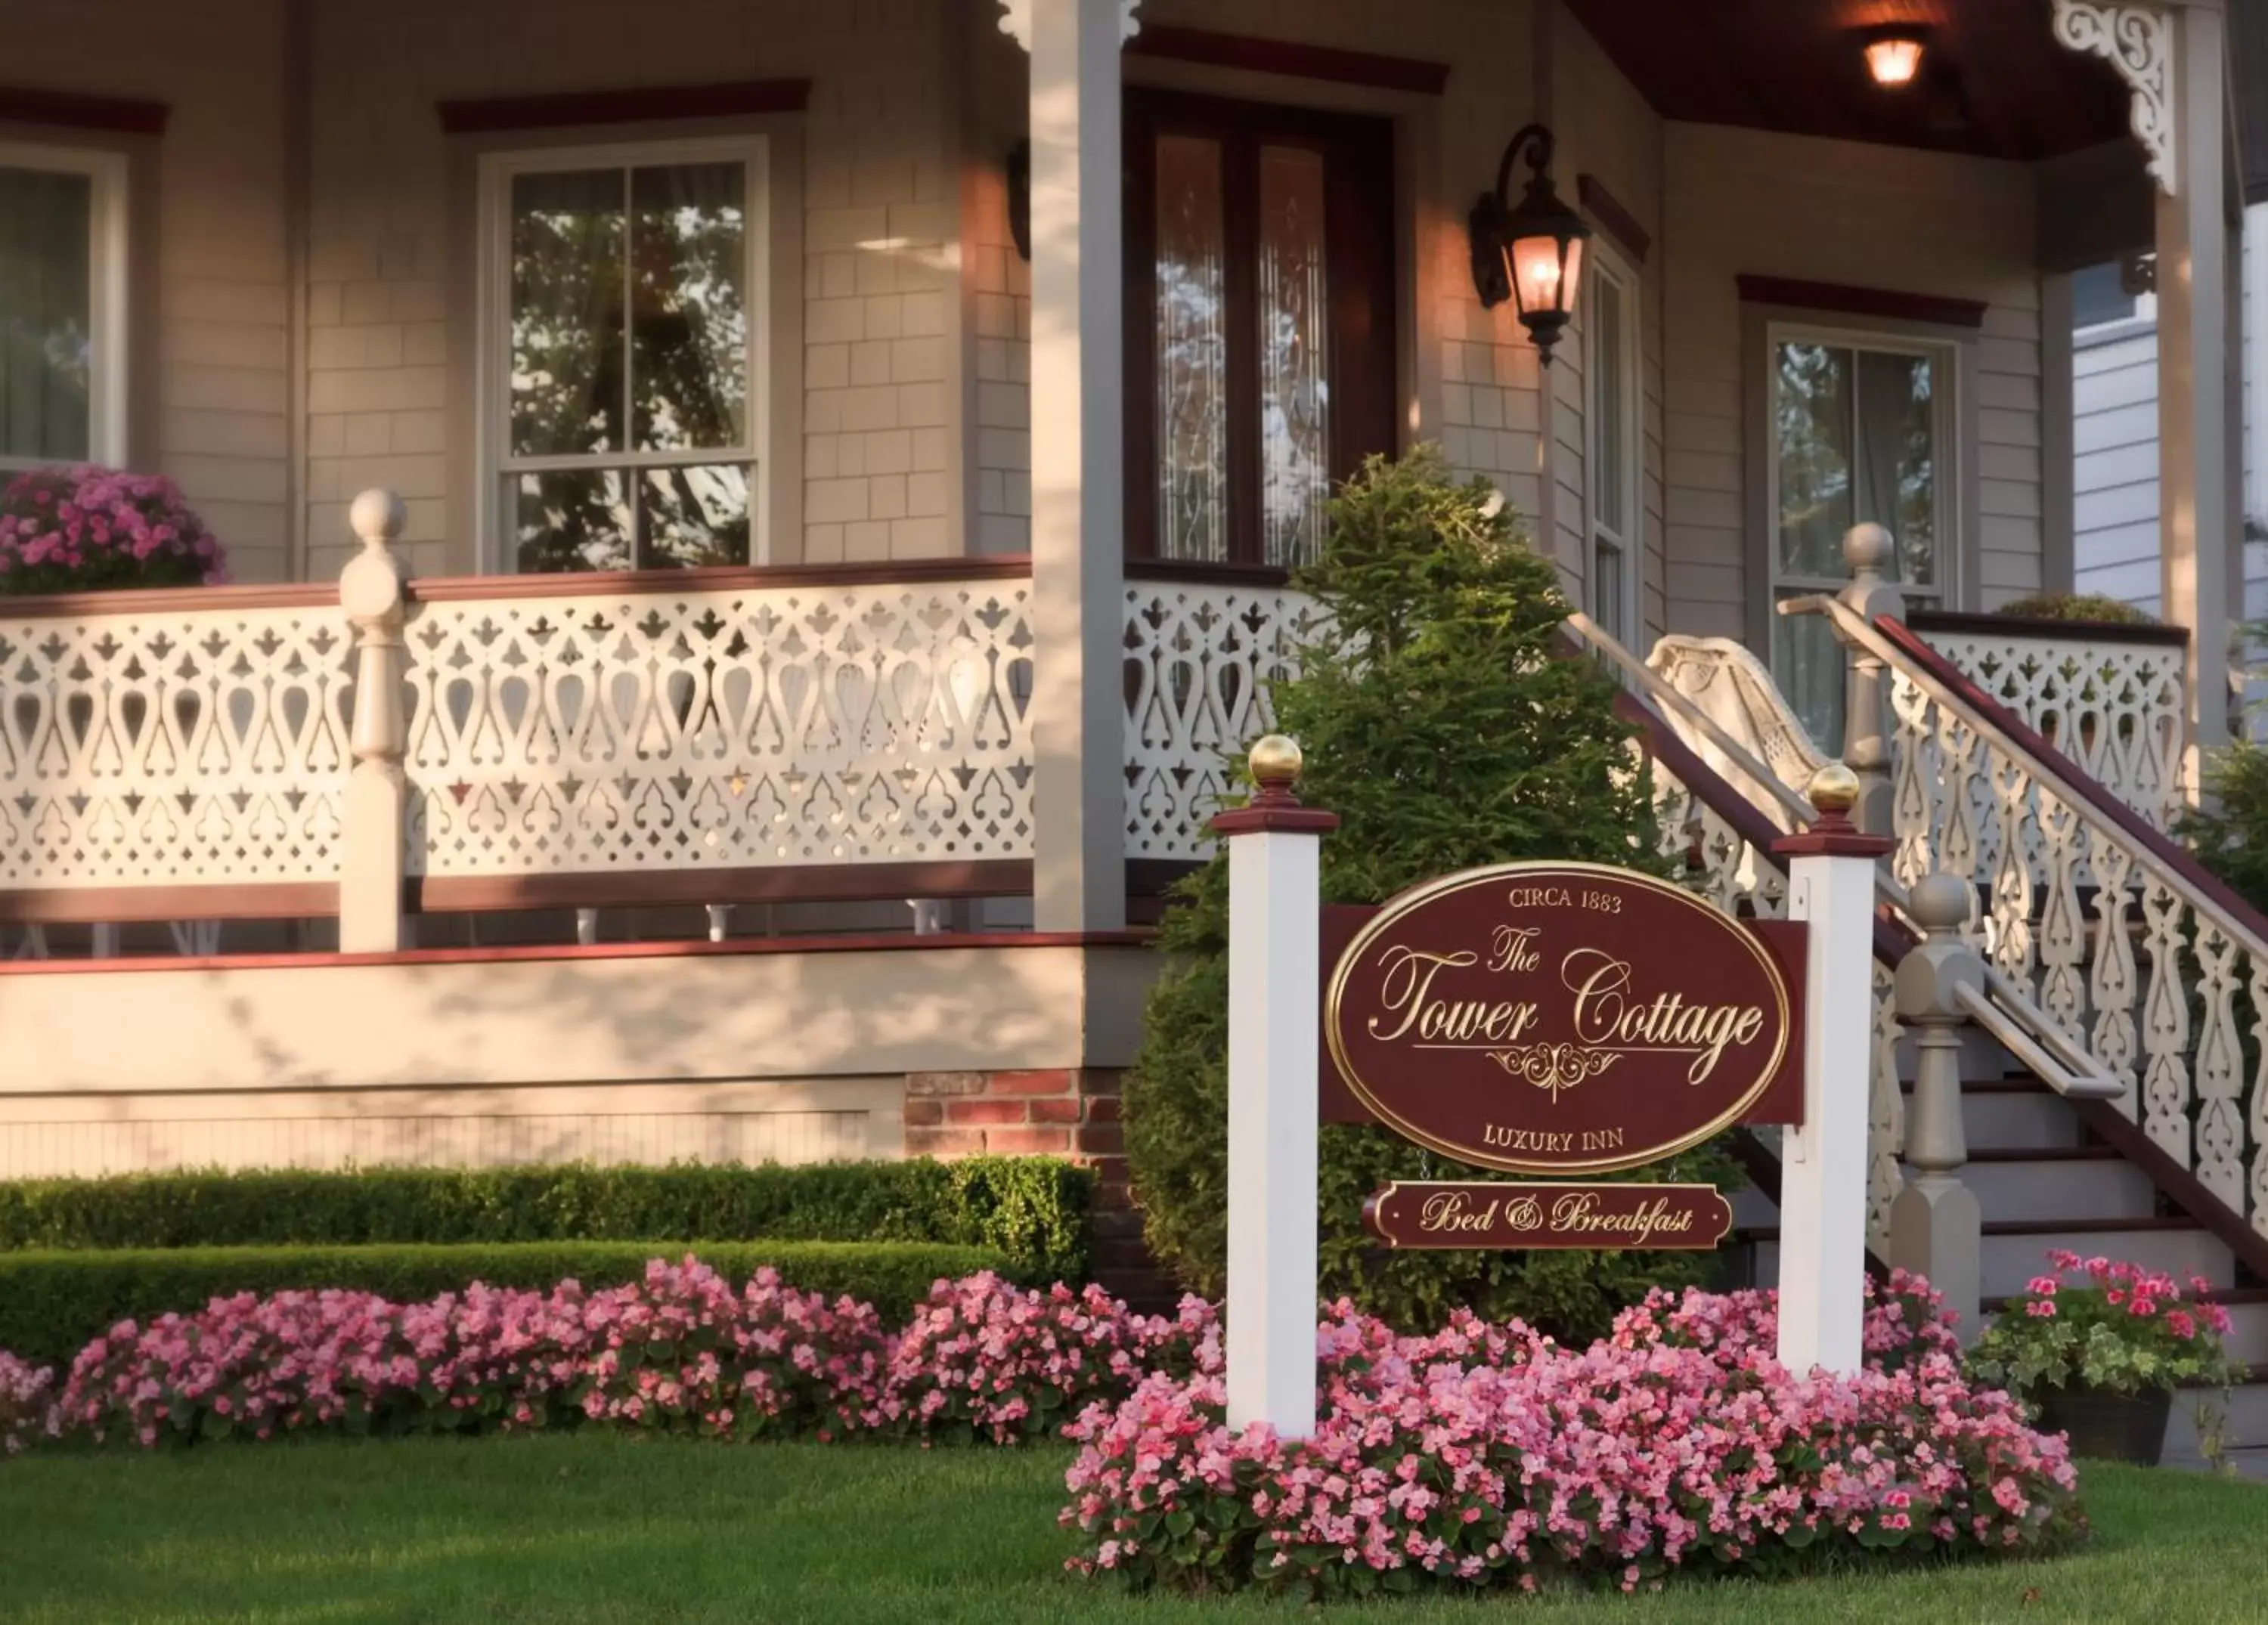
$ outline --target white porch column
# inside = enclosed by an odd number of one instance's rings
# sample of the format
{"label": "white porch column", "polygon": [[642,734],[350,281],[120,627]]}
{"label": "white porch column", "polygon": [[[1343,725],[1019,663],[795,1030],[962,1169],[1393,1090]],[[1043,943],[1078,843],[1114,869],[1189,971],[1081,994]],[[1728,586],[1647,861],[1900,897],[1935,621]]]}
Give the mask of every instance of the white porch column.
{"label": "white porch column", "polygon": [[2174,188],[2158,193],[2156,225],[2161,475],[2161,600],[2165,619],[2191,628],[2188,676],[2192,714],[2187,777],[2194,787],[2198,754],[2228,739],[2228,655],[2232,621],[2241,616],[2241,439],[2235,415],[2241,328],[2234,315],[2238,286],[2229,269],[2233,232],[2228,214],[2226,19],[2218,9],[2189,4],[2172,14],[2170,143],[2174,156]]}
{"label": "white porch column", "polygon": [[1287,1440],[1311,1437],[1315,1427],[1320,1033],[1320,839],[1339,821],[1327,811],[1301,806],[1293,790],[1302,761],[1293,741],[1271,734],[1255,743],[1248,758],[1256,790],[1248,805],[1217,815],[1211,828],[1228,844],[1230,877],[1226,1362],[1226,1420],[1233,1430],[1261,1421]]}
{"label": "white porch column", "polygon": [[1126,12],[1121,0],[1029,0],[1032,292],[1031,411],[1035,665],[1035,926],[1042,930],[1109,930],[1125,922],[1123,705],[1120,676],[1123,604],[1122,212],[1120,54]]}
{"label": "white porch column", "polygon": [[353,761],[343,795],[338,946],[344,952],[390,952],[409,945],[403,907],[407,796],[403,764],[407,720],[401,696],[406,571],[392,547],[406,523],[406,508],[390,490],[371,489],[356,497],[350,519],[363,548],[341,573],[341,605],[357,637],[355,698],[350,743]]}
{"label": "white porch column", "polygon": [[2185,771],[2194,794],[2201,751],[2225,742],[2228,733],[2228,670],[2232,602],[2242,604],[2241,321],[2232,260],[2239,202],[2230,188],[2227,9],[2235,0],[2054,0],[2053,30],[2060,44],[2109,62],[2130,89],[2131,126],[2157,185],[2155,230],[2162,615],[2191,631],[2188,672],[2191,727]]}
{"label": "white porch column", "polygon": [[1806,794],[1820,815],[1808,832],[1782,838],[1772,849],[1788,864],[1790,918],[1808,923],[1804,1026],[1804,1121],[1786,1131],[1783,1140],[1778,1357],[1793,1371],[1852,1375],[1861,1369],[1867,1233],[1871,1048],[1873,936],[1875,862],[1894,847],[1890,839],[1859,834],[1848,820],[1861,791],[1859,776],[1839,762],[1814,773]]}

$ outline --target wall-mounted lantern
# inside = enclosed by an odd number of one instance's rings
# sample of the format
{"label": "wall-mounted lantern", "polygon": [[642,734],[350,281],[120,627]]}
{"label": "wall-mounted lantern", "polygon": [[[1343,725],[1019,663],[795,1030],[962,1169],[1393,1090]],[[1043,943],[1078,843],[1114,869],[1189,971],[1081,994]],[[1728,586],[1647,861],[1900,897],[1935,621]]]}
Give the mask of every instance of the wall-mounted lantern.
{"label": "wall-mounted lantern", "polygon": [[1008,215],[1012,240],[1020,258],[1028,264],[1032,255],[1030,230],[1031,180],[1030,173],[1031,148],[1028,139],[1020,140],[1010,150],[1005,165]]}
{"label": "wall-mounted lantern", "polygon": [[1920,31],[1911,27],[1895,26],[1871,30],[1866,37],[1864,54],[1869,74],[1877,85],[1893,90],[1913,84],[1918,77],[1926,42]]}
{"label": "wall-mounted lantern", "polygon": [[[1542,364],[1549,365],[1552,348],[1570,319],[1580,278],[1584,245],[1591,232],[1579,215],[1558,198],[1549,173],[1555,143],[1549,129],[1537,123],[1521,129],[1509,143],[1501,159],[1495,190],[1481,195],[1470,215],[1472,267],[1476,290],[1484,307],[1515,299],[1519,318],[1536,346]],[[1524,154],[1532,173],[1517,206],[1508,197],[1513,165]]]}

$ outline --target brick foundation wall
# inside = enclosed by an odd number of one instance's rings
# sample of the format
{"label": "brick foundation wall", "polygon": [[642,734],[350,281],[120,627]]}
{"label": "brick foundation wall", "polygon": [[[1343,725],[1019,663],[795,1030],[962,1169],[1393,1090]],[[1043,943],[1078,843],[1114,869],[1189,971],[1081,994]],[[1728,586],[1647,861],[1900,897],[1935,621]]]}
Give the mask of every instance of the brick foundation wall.
{"label": "brick foundation wall", "polygon": [[1139,1309],[1169,1306],[1176,1293],[1142,1242],[1140,1216],[1130,1202],[1121,1119],[1121,1074],[1094,1068],[908,1074],[903,1114],[905,1153],[948,1158],[980,1154],[1064,1156],[1096,1170],[1098,1184],[1090,1225],[1091,1254],[1096,1280]]}

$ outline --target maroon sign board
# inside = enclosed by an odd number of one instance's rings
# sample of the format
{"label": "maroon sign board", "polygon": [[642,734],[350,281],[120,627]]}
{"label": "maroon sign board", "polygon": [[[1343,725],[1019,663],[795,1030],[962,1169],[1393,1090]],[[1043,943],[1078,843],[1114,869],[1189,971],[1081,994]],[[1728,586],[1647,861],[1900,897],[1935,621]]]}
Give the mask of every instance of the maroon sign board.
{"label": "maroon sign board", "polygon": [[1364,1217],[1371,1230],[1391,1247],[1487,1249],[1514,1248],[1713,1250],[1732,1227],[1731,1208],[1718,1189],[1709,1185],[1427,1182],[1395,1181],[1366,1200]]}
{"label": "maroon sign board", "polygon": [[[1327,910],[1323,1104],[1326,1121],[1373,1121],[1460,1162],[1523,1175],[1575,1180],[1642,1166],[1704,1142],[1734,1123],[1801,1121],[1801,925],[1733,920],[1690,891],[1633,870],[1547,861],[1463,871],[1410,889],[1376,910]],[[1693,1187],[1440,1187],[1429,1194],[1498,1215],[1470,1229],[1424,1224],[1407,1184],[1373,1196],[1373,1224],[1393,1246],[1713,1246],[1725,1226]],[[1669,1205],[1643,1224],[1651,1239],[1616,1239],[1614,1228],[1510,1223],[1535,1202],[1587,1193],[1587,1212],[1629,1217],[1646,1210],[1646,1191]],[[1677,1240],[1660,1213],[1681,1214],[1692,1240]]]}

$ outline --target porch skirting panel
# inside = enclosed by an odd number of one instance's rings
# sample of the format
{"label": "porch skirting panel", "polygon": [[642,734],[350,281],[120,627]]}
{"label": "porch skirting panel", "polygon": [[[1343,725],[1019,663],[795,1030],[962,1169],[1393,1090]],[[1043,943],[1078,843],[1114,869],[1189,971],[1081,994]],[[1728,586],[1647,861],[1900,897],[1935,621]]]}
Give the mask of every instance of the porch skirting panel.
{"label": "porch skirting panel", "polygon": [[486,1163],[585,1158],[600,1161],[803,1161],[903,1154],[909,1079],[965,1076],[1076,1075],[1130,1062],[1155,956],[1130,933],[1110,941],[1005,936],[414,952],[339,958],[17,964],[0,970],[0,1176],[92,1173],[202,1164]]}
{"label": "porch skirting panel", "polygon": [[335,1167],[349,1164],[466,1166],[585,1160],[604,1164],[807,1162],[901,1155],[904,1078],[895,1077],[781,1082],[400,1091],[289,1091],[185,1095],[11,1097],[0,1105],[0,1178],[84,1176],[193,1167]]}

